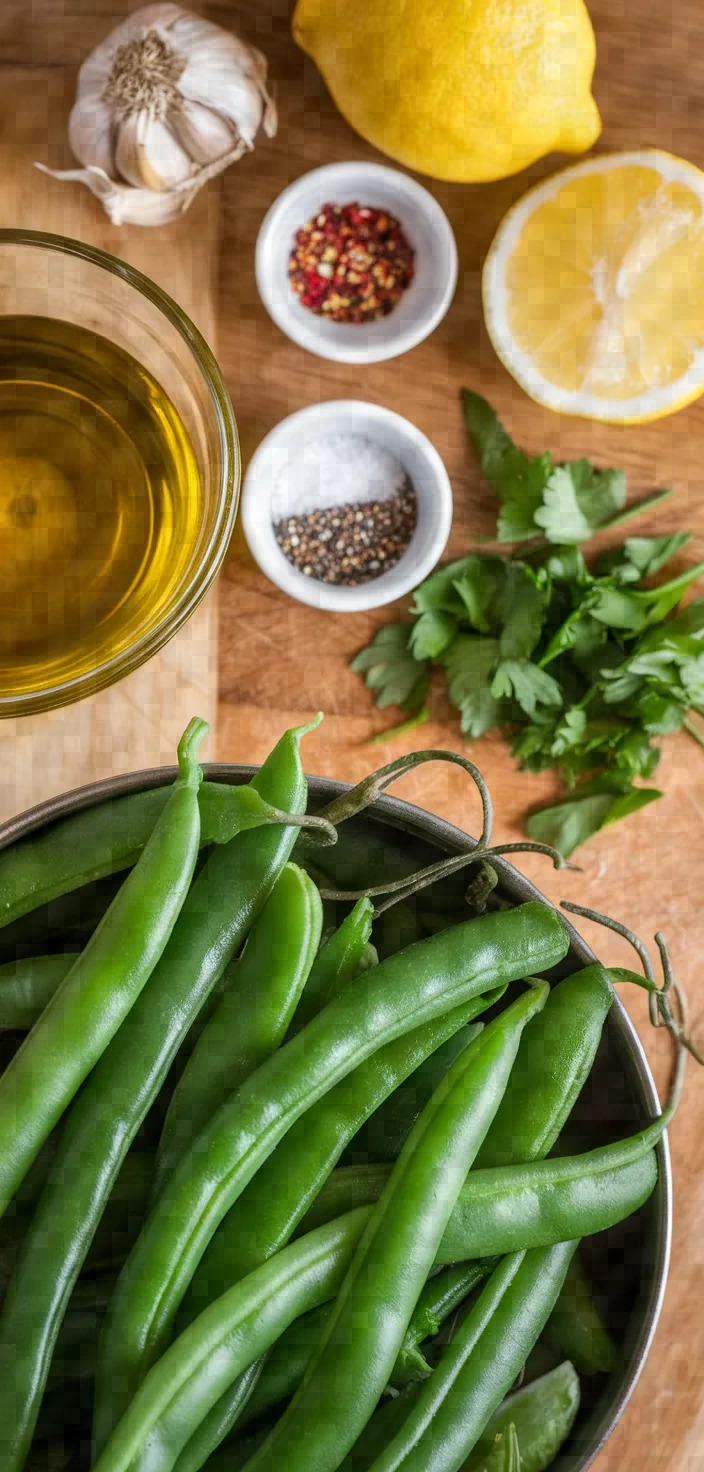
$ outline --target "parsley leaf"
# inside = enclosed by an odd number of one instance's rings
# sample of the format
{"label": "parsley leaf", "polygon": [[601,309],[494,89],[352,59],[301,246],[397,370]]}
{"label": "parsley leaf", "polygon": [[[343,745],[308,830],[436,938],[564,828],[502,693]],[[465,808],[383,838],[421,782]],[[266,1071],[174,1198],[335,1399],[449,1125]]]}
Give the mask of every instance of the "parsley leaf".
{"label": "parsley leaf", "polygon": [[607,554],[600,560],[599,569],[602,574],[609,574],[618,571],[622,581],[641,581],[655,574],[692,539],[690,533],[677,533],[657,538],[627,538],[622,547]]}
{"label": "parsley leaf", "polygon": [[496,700],[514,698],[520,707],[531,720],[539,719],[539,706],[553,707],[562,705],[562,696],[559,684],[545,671],[527,660],[502,659],[498,665],[491,684],[491,693]]}
{"label": "parsley leaf", "polygon": [[532,460],[513,444],[490,405],[479,395],[464,388],[462,394],[465,422],[482,470],[501,503],[497,527],[497,537],[500,542],[514,542],[536,537],[535,514],[541,505],[545,488],[553,468],[552,456],[547,453]]}
{"label": "parsley leaf", "polygon": [[427,717],[426,699],[433,667],[441,667],[465,737],[472,740],[492,729],[511,729],[511,750],[523,770],[555,770],[571,790],[566,798],[530,818],[529,833],[553,842],[566,854],[603,826],[655,799],[657,791],[633,783],[650,779],[660,758],[659,739],[683,726],[700,740],[690,716],[704,713],[704,598],[677,612],[683,593],[704,570],[700,563],[657,587],[643,586],[687,545],[688,533],[629,538],[588,567],[581,546],[595,529],[618,524],[661,502],[671,492],[661,492],[625,511],[625,481],[619,470],[598,470],[586,458],[555,466],[550,453],[532,459],[514,445],[491,407],[478,395],[464,391],[465,418],[483,470],[499,500],[499,532],[515,543],[533,542],[518,556],[476,551],[439,568],[415,591],[410,622],[383,627],[353,662],[381,708],[397,703],[406,715],[399,732]]}
{"label": "parsley leaf", "polygon": [[528,817],[526,831],[532,840],[552,845],[566,859],[584,842],[607,825],[640,809],[663,795],[658,789],[632,788],[618,796],[611,790],[575,796],[561,803],[542,808]]}
{"label": "parsley leaf", "polygon": [[505,458],[500,479],[494,486],[501,503],[497,520],[497,540],[502,543],[518,542],[536,538],[536,520],[552,470],[552,461],[550,456],[541,456],[531,461],[518,450],[513,450]]}
{"label": "parsley leaf", "polygon": [[598,470],[585,459],[556,466],[546,486],[542,508],[536,513],[535,521],[543,530],[548,541],[560,544],[576,544],[587,540],[595,530],[625,505],[626,493],[625,479],[622,472],[610,469]]}
{"label": "parsley leaf", "polygon": [[420,615],[416,622],[411,627],[409,646],[414,659],[418,661],[438,658],[453,640],[457,631],[457,619],[452,613],[429,610]]}
{"label": "parsley leaf", "polygon": [[611,468],[596,469],[586,458],[577,461],[568,463],[567,467],[571,473],[579,506],[592,528],[597,528],[607,522],[626,506],[626,480],[622,471]]}
{"label": "parsley leaf", "polygon": [[500,636],[501,655],[507,658],[524,659],[531,655],[539,642],[546,616],[549,597],[549,580],[544,574],[518,562],[506,562],[505,575],[500,598],[500,613],[503,626]]}
{"label": "parsley leaf", "polygon": [[441,659],[447,672],[449,698],[460,711],[462,732],[472,738],[477,738],[498,724],[501,717],[500,707],[491,690],[491,675],[499,657],[499,646],[496,640],[459,634]]}
{"label": "parsley leaf", "polygon": [[464,607],[465,616],[472,628],[482,633],[492,633],[500,623],[502,600],[507,573],[505,560],[498,556],[488,555],[476,555],[466,559],[460,576],[455,580],[454,587]]}
{"label": "parsley leaf", "polygon": [[376,691],[376,704],[380,709],[397,703],[405,711],[415,711],[422,707],[426,697],[429,683],[429,667],[417,662],[410,649],[411,624],[388,624],[380,628],[371,644],[357,655],[349,667],[355,672],[365,674],[365,683],[369,689]]}
{"label": "parsley leaf", "polygon": [[687,697],[687,703],[693,706],[704,706],[704,654],[700,654],[697,658],[686,661],[682,666],[680,672],[680,678]]}
{"label": "parsley leaf", "polygon": [[685,716],[685,707],[677,701],[653,689],[646,689],[634,700],[634,709],[637,713],[645,731],[650,735],[664,735],[671,734],[681,729]]}
{"label": "parsley leaf", "polygon": [[542,505],[535,513],[535,524],[542,528],[548,541],[558,544],[571,544],[584,542],[593,534],[593,527],[583,511],[579,501],[571,466],[565,464],[554,469],[546,485]]}
{"label": "parsley leaf", "polygon": [[560,547],[553,551],[546,557],[544,565],[547,575],[555,582],[580,585],[586,585],[593,580],[586,567],[583,555],[576,545]]}
{"label": "parsley leaf", "polygon": [[411,611],[415,615],[427,612],[447,612],[461,616],[464,610],[463,602],[456,589],[456,581],[461,578],[465,568],[477,559],[472,555],[443,566],[433,573],[415,590],[414,599]]}
{"label": "parsley leaf", "polygon": [[499,478],[503,462],[507,453],[515,448],[493,409],[483,397],[465,388],[461,391],[465,421],[483,473],[493,486]]}
{"label": "parsley leaf", "polygon": [[535,538],[543,532],[548,543],[577,544],[586,540],[599,528],[617,525],[651,508],[670,495],[671,491],[661,491],[626,510],[626,481],[622,471],[611,468],[597,469],[586,458],[556,466],[549,451],[532,459],[514,445],[491,406],[479,395],[464,388],[462,398],[466,426],[482,470],[500,502],[497,525],[497,540],[512,543]]}

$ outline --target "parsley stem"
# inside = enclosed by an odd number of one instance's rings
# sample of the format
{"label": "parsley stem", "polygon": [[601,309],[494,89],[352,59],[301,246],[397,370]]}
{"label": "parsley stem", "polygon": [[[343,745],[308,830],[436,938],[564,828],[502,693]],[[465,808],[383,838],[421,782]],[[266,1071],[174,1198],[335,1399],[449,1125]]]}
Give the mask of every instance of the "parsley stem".
{"label": "parsley stem", "polygon": [[593,527],[594,534],[619,527],[644,512],[651,509],[669,498],[673,495],[673,488],[666,488],[627,508],[612,519]]}
{"label": "parsley stem", "polygon": [[635,591],[632,596],[640,600],[655,603],[665,594],[685,589],[704,574],[704,561],[700,561],[689,568],[675,578],[653,589]]}
{"label": "parsley stem", "polygon": [[397,737],[404,735],[429,719],[429,710],[425,705],[405,721],[395,726],[384,730],[370,737],[365,744],[369,745],[383,744]]}

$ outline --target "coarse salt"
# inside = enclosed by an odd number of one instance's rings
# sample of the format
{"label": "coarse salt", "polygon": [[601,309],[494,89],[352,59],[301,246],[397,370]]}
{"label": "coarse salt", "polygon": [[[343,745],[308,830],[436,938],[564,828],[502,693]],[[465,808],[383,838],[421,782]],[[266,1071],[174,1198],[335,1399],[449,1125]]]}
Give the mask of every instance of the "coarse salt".
{"label": "coarse salt", "polygon": [[291,449],[279,461],[273,473],[271,492],[271,516],[274,523],[294,516],[339,506],[391,499],[407,482],[406,472],[396,457],[377,442],[364,436],[339,434],[324,436]]}

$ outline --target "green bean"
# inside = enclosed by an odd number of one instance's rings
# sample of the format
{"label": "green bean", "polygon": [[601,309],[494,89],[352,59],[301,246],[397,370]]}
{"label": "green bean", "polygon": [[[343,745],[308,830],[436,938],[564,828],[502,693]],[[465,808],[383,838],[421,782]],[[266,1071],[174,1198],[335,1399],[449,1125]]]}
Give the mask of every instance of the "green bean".
{"label": "green bean", "polygon": [[404,1424],[373,1463],[373,1472],[392,1472],[403,1465],[404,1472],[458,1472],[516,1377],[553,1308],[577,1243],[567,1242],[551,1247],[512,1254],[500,1263],[444,1353],[431,1379],[423,1383]]}
{"label": "green bean", "polygon": [[392,1161],[397,1158],[414,1124],[450,1067],[463,1049],[464,1041],[462,1033],[456,1032],[418,1066],[414,1071],[380,1106],[357,1133],[347,1152],[346,1158],[373,1162]]}
{"label": "green bean", "polygon": [[570,1265],[566,1279],[552,1314],[546,1326],[544,1338],[563,1354],[567,1354],[579,1373],[589,1376],[608,1373],[614,1369],[617,1359],[615,1345],[595,1306],[589,1282],[579,1258],[575,1257]]}
{"label": "green bean", "polygon": [[375,1053],[325,1095],[293,1125],[225,1217],[199,1264],[183,1304],[184,1317],[191,1318],[226,1288],[283,1247],[295,1231],[332,1171],[346,1143],[354,1136],[363,1120],[435,1047],[453,1033],[460,1033],[463,1051],[479,1033],[482,1024],[466,1028],[467,1020],[488,1003],[481,997],[394,1040]]}
{"label": "green bean", "polygon": [[0,1029],[29,1030],[39,1018],[75,963],[78,956],[74,953],[38,956],[14,961],[0,967]]}
{"label": "green bean", "polygon": [[[92,881],[132,868],[136,864],[168,802],[170,787],[164,786],[101,801],[9,846],[0,855],[0,926],[6,925],[51,900],[56,899]],[[242,828],[243,812],[242,788],[221,783],[203,782],[198,799],[201,820],[200,845],[227,844]]]}
{"label": "green bean", "polygon": [[520,1472],[546,1472],[572,1429],[580,1403],[579,1377],[568,1360],[548,1373],[512,1394],[500,1405],[488,1422],[469,1457],[462,1467],[462,1472],[502,1472],[503,1445],[509,1425],[514,1425],[519,1442],[521,1457]]}
{"label": "green bean", "polygon": [[[371,1218],[372,1208],[362,1207],[292,1243],[207,1308],[171,1346],[146,1377],[119,1426],[121,1439],[127,1428],[136,1434],[138,1446],[146,1433],[140,1407],[147,1405],[158,1418],[165,1407],[176,1416],[180,1434],[185,1434],[177,1412],[182,1405],[191,1423],[186,1429],[192,1435],[192,1426],[202,1424],[210,1405],[214,1405],[238,1374],[280,1337],[292,1320],[333,1297],[361,1236]],[[463,1200],[472,1177],[470,1172],[443,1236],[436,1258],[436,1267],[466,1256],[475,1243],[462,1241]],[[110,1444],[110,1460],[99,1462],[99,1472],[118,1472],[112,1461],[114,1437]],[[144,1468],[138,1462],[131,1472],[158,1472],[148,1462]],[[404,1392],[389,1405],[402,1404],[405,1418],[407,1404]],[[510,1176],[516,1167],[499,1168],[494,1174]],[[625,1201],[624,1215],[630,1214],[634,1203]],[[511,1189],[505,1191],[505,1206],[511,1205]],[[228,1457],[238,1458],[237,1449],[228,1447]],[[164,1397],[157,1406],[153,1397],[156,1390]],[[180,1450],[171,1443],[170,1452],[176,1458]],[[415,1394],[421,1389],[415,1385],[406,1388]],[[601,1184],[597,1181],[594,1194],[598,1196]],[[368,1431],[379,1419],[375,1415]],[[347,1254],[341,1262],[340,1250]],[[267,1333],[258,1338],[263,1327]]]}
{"label": "green bean", "polygon": [[221,1397],[209,1415],[195,1430],[172,1464],[175,1472],[198,1472],[206,1463],[212,1453],[221,1445],[240,1416],[245,1413],[258,1384],[268,1356],[263,1355],[243,1370],[231,1386],[227,1397]]}
{"label": "green bean", "polygon": [[196,759],[197,747],[208,727],[199,720],[190,725],[179,747],[179,774],[166,807],[139,860],[87,946],[0,1079],[0,1119],[3,1125],[0,1152],[0,1215],[4,1211],[42,1145],[128,1015],[163,952],[187,894],[197,858],[200,828],[197,796],[202,774]]}
{"label": "green bean", "polygon": [[325,1182],[297,1228],[294,1236],[302,1235],[320,1225],[357,1207],[372,1204],[377,1200],[388,1180],[392,1168],[390,1162],[366,1166],[344,1166],[334,1170]]}
{"label": "green bean", "polygon": [[[481,1023],[471,1029],[463,1026],[482,998],[387,1044],[326,1095],[294,1125],[245,1190],[219,1228],[202,1259],[183,1304],[182,1318],[186,1323],[233,1282],[240,1279],[286,1244],[360,1120],[375,1104],[449,1029],[462,1027],[466,1048],[481,1031]],[[227,1400],[239,1398],[235,1385],[212,1412],[213,1425],[233,1424],[236,1417]]]}
{"label": "green bean", "polygon": [[96,1463],[94,1472],[163,1472],[170,1470],[204,1417],[238,1375],[268,1350],[297,1316],[335,1296],[372,1210],[364,1207],[299,1239],[245,1278],[204,1311],[180,1336],[146,1375]]}
{"label": "green bean", "polygon": [[[545,1157],[554,1145],[591,1070],[613,996],[613,987],[608,972],[597,963],[567,978],[552,990],[548,1005],[525,1032],[508,1089],[476,1163],[478,1167],[523,1162]],[[577,1259],[573,1259],[551,1320],[553,1343],[562,1327],[567,1337],[558,1346],[562,1355],[576,1360],[573,1347],[578,1337],[584,1358],[607,1364],[614,1349],[590,1302],[589,1288],[582,1275],[576,1283]],[[570,1284],[573,1298],[578,1293],[582,1339],[575,1322],[576,1304],[567,1312],[564,1300]]]}
{"label": "green bean", "polygon": [[415,1305],[438,1250],[463,1181],[502,1097],[526,1022],[544,1006],[550,988],[542,982],[523,995],[490,1024],[454,1064],[411,1132],[349,1269],[315,1357],[296,1396],[251,1463],[251,1469],[285,1467],[287,1472],[333,1472],[366,1425],[392,1371]]}
{"label": "green bean", "polygon": [[558,915],[544,904],[533,902],[502,913],[486,915],[420,942],[362,975],[253,1075],[222,1109],[181,1162],[154,1209],[118,1283],[101,1342],[96,1401],[96,1441],[101,1446],[135,1388],[168,1339],[179,1306],[202,1254],[227,1211],[291,1125],[319,1098],[381,1046],[414,1027],[508,981],[546,969],[564,956],[569,940]]}
{"label": "green bean", "polygon": [[[295,827],[265,827],[241,835],[212,853],[188,895],[170,941],[143,994],[74,1103],[62,1129],[55,1166],[28,1231],[19,1264],[0,1316],[0,1447],[3,1472],[21,1469],[63,1315],[128,1149],[161,1088],[183,1038],[234,952],[238,949],[287,860],[296,837]],[[306,727],[286,733],[254,779],[261,797],[299,812],[305,808],[307,790],[298,747]]]}
{"label": "green bean", "polygon": [[[258,1361],[254,1392],[247,1393],[243,1409],[243,1391],[249,1391],[236,1380],[202,1422],[175,1463],[175,1472],[196,1472],[236,1425],[238,1432],[295,1392],[298,1388],[319,1341],[321,1330],[330,1318],[333,1305],[328,1301],[295,1321],[265,1356],[263,1369]],[[460,1272],[466,1284],[463,1297],[490,1273],[493,1266],[489,1263],[452,1267],[427,1282],[423,1297],[427,1303],[431,1298],[437,1314],[447,1313],[462,1300],[455,1295],[453,1305],[449,1301],[447,1274],[456,1279]],[[411,1324],[390,1379],[397,1384],[399,1379],[399,1363],[403,1364],[402,1376],[406,1379],[411,1360],[405,1343],[414,1328]],[[429,1313],[424,1316],[422,1337],[431,1332]],[[439,1302],[438,1284],[444,1280],[446,1289]],[[417,1331],[422,1326],[418,1318]]]}
{"label": "green bean", "polygon": [[[564,1240],[567,1232],[580,1220],[586,1236],[610,1228],[637,1210],[651,1195],[657,1180],[657,1162],[653,1147],[657,1135],[642,1145],[642,1135],[586,1154],[515,1166],[472,1171],[461,1192],[444,1239],[450,1262],[485,1258],[530,1247],[545,1246]],[[392,1171],[390,1166],[354,1167],[339,1193],[335,1188],[328,1198],[324,1188],[315,1204],[316,1208],[301,1224],[302,1230],[325,1218],[327,1205],[340,1201],[349,1208],[381,1193]],[[327,1184],[336,1188],[335,1176],[344,1172],[335,1172]]]}
{"label": "green bean", "polygon": [[304,1024],[312,1019],[330,1000],[347,986],[357,974],[364,953],[371,934],[374,909],[371,900],[363,899],[356,903],[353,909],[323,946],[315,960],[295,1014],[295,1022]]}
{"label": "green bean", "polygon": [[304,870],[290,863],[283,870],[250,933],[241,959],[234,969],[229,986],[202,1033],[178,1083],[166,1117],[158,1149],[155,1178],[155,1197],[197,1135],[228,1097],[276,1050],[283,1040],[298,1003],[319,946],[322,926],[322,904],[317,887]]}
{"label": "green bean", "polygon": [[[330,1300],[296,1319],[266,1355],[263,1368],[251,1397],[236,1421],[236,1427],[239,1432],[290,1397],[299,1386],[313,1353],[317,1347],[322,1329],[330,1317],[333,1305]],[[176,1462],[176,1472],[181,1472],[180,1464]]]}
{"label": "green bean", "polygon": [[589,1235],[618,1223],[639,1208],[651,1194],[657,1179],[657,1165],[651,1143],[644,1144],[641,1136],[577,1156],[533,1162],[527,1165],[472,1171],[449,1230],[457,1232],[453,1260],[472,1259],[551,1244],[564,1240],[569,1229]]}
{"label": "green bean", "polygon": [[[214,1393],[219,1382],[224,1392],[242,1370],[270,1346],[271,1338],[261,1339],[262,1325],[268,1323],[266,1304],[275,1294],[277,1314],[290,1320],[328,1295],[310,1301],[306,1254],[315,1249],[315,1291],[320,1294],[321,1262],[329,1255],[336,1224],[330,1224],[280,1252],[242,1281],[239,1299],[237,1285],[202,1313],[143,1382],[99,1461],[102,1472],[112,1472],[134,1461],[139,1472],[170,1472],[175,1459],[222,1398]],[[395,1240],[405,1221],[417,1261],[409,1276],[405,1256],[402,1265],[410,1314],[414,1301],[413,1280],[431,1268],[463,1176],[495,1110],[526,1020],[543,1004],[549,988],[543,983],[524,995],[467,1048],[412,1134],[387,1194],[389,1199],[372,1210],[363,1241],[372,1238],[370,1260],[373,1265],[385,1230]],[[232,1304],[250,1303],[253,1293],[257,1294],[258,1310],[246,1309],[248,1359],[237,1358],[238,1339],[232,1316]],[[426,1203],[424,1229],[417,1233],[413,1226],[424,1199]],[[292,1281],[290,1264],[294,1264],[298,1277]]]}
{"label": "green bean", "polygon": [[523,1036],[515,1068],[498,1112],[477,1159],[476,1168],[527,1162],[547,1156],[555,1143],[591,1070],[614,993],[607,971],[597,963],[568,977],[552,989],[546,1008],[533,1021]]}
{"label": "green bean", "polygon": [[[410,1410],[420,1392],[420,1384],[416,1382],[404,1387],[396,1397],[381,1402],[375,1413],[367,1423],[360,1436],[340,1465],[339,1472],[357,1472],[371,1467],[375,1460],[405,1423]],[[242,1461],[241,1466],[247,1465]]]}
{"label": "green bean", "polygon": [[[267,1355],[262,1372],[251,1398],[236,1422],[238,1432],[289,1397],[298,1388],[319,1340],[321,1332],[332,1311],[332,1304],[326,1303],[295,1321]],[[493,1262],[489,1260],[480,1264],[452,1265],[431,1277],[424,1288],[407,1331],[391,1376],[392,1384],[399,1385],[423,1377],[431,1372],[425,1362],[416,1360],[417,1346],[427,1336],[436,1332],[443,1321],[492,1270]],[[178,1462],[175,1472],[183,1472]]]}

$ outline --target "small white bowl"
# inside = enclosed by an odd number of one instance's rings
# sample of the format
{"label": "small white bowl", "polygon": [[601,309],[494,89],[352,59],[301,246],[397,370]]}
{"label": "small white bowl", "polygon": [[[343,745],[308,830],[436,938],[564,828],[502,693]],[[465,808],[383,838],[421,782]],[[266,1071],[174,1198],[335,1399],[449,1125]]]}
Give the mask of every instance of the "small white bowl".
{"label": "small white bowl", "polygon": [[[244,480],[241,504],[242,524],[251,553],[266,576],[283,591],[303,603],[321,609],[352,613],[380,607],[410,592],[431,572],[444,551],[452,521],[452,492],[449,477],[440,456],[428,439],[408,420],[380,406],[357,400],[333,400],[305,408],[285,418],[263,440],[250,462]],[[276,541],[271,514],[272,484],[289,464],[291,452],[325,435],[360,435],[377,442],[399,460],[414,487],[418,508],[417,526],[407,551],[388,572],[355,587],[335,586],[307,576],[290,563]]]}
{"label": "small white bowl", "polygon": [[[283,191],[267,213],[258,235],[255,263],[257,285],[262,300],[274,322],[298,345],[326,359],[353,364],[375,363],[406,352],[425,339],[446,315],[456,287],[458,265],[455,239],[447,216],[431,194],[408,175],[375,163],[353,162],[328,165],[307,173]],[[354,203],[387,209],[399,220],[415,253],[415,278],[389,315],[373,323],[343,324],[326,320],[302,305],[288,282],[288,264],[296,232],[329,201],[340,204]]]}

